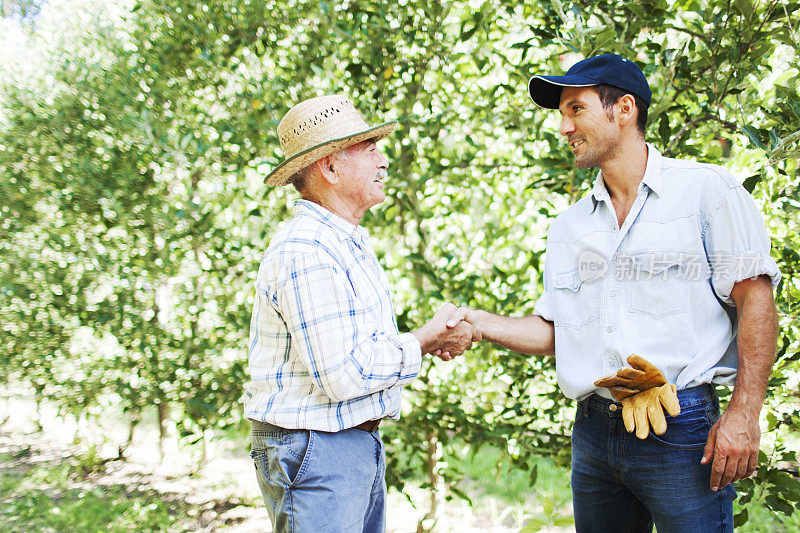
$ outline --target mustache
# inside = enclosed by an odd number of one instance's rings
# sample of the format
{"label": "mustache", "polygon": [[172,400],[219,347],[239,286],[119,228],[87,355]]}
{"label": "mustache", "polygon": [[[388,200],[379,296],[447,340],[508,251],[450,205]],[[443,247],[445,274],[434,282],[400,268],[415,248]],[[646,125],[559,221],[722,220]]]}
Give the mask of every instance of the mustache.
{"label": "mustache", "polygon": [[388,176],[388,171],[385,169],[378,169],[376,175],[377,179],[383,180],[387,178]]}

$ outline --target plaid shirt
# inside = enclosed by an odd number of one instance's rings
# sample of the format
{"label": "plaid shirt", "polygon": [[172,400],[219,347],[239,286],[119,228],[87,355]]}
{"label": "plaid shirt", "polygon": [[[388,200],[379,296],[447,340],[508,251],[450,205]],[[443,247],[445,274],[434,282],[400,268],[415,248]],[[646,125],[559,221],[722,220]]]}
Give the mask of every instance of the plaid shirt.
{"label": "plaid shirt", "polygon": [[261,261],[256,282],[256,294],[250,329],[249,358],[250,381],[244,395],[245,417],[291,429],[299,428],[323,431],[340,431],[372,419],[399,418],[402,387],[417,376],[421,363],[421,348],[414,334],[398,332],[388,281],[370,245],[365,230],[308,201],[300,200],[295,207],[295,216],[277,233]]}

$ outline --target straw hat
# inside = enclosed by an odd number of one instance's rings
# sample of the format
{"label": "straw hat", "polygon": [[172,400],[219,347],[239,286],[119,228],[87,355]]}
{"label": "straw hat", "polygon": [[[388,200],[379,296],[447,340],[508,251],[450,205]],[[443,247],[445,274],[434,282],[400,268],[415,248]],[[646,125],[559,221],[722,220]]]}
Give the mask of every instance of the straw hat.
{"label": "straw hat", "polygon": [[398,124],[394,121],[388,122],[372,127],[367,124],[348,98],[340,95],[329,95],[306,100],[296,105],[289,110],[278,125],[277,130],[281,148],[286,157],[263,181],[269,185],[280,186],[289,182],[293,174],[320,159],[357,143],[370,139],[379,140],[390,134]]}

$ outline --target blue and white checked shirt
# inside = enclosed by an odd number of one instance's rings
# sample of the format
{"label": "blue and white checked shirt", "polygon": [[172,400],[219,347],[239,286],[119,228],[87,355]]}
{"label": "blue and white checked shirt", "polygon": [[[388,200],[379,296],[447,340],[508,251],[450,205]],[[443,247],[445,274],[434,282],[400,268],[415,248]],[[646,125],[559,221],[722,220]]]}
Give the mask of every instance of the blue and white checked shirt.
{"label": "blue and white checked shirt", "polygon": [[606,389],[595,390],[594,381],[623,367],[629,354],[638,354],[654,364],[680,389],[706,383],[733,384],[738,366],[735,307],[731,295],[734,283],[764,273],[777,285],[781,274],[770,254],[770,242],[760,212],[749,194],[730,173],[720,166],[665,158],[649,143],[647,166],[634,203],[621,228],[617,227],[617,218],[601,174],[590,193],[553,221],[549,230],[544,271],[544,291],[535,307],[535,313],[554,323],[557,376],[562,390],[570,398],[581,399],[594,392],[610,398]]}
{"label": "blue and white checked shirt", "polygon": [[421,348],[413,333],[399,334],[387,278],[374,253],[365,230],[311,202],[300,200],[295,207],[295,217],[284,225],[275,236],[261,261],[256,282],[256,293],[250,329],[249,367],[251,379],[244,394],[245,414],[247,418],[291,429],[301,428],[322,431],[339,431],[373,419],[400,417],[401,389],[418,375],[421,364]]}

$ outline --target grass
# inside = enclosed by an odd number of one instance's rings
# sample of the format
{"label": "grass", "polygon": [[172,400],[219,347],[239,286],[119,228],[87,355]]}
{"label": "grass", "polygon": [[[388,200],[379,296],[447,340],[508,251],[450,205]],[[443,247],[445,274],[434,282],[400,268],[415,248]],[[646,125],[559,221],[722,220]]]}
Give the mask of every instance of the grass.
{"label": "grass", "polygon": [[175,531],[190,531],[185,510],[180,503],[166,500],[163,494],[139,492],[123,485],[99,486],[84,482],[85,465],[81,466],[81,460],[65,463],[33,464],[17,453],[0,453],[0,530],[11,532],[41,531],[82,532]]}
{"label": "grass", "polygon": [[[748,521],[743,525],[735,529],[737,532],[746,533],[793,533],[800,532],[800,511],[795,511],[793,515],[789,517],[771,510],[759,502],[753,502],[746,506],[749,516]],[[734,514],[738,513],[743,507],[734,503]]]}
{"label": "grass", "polygon": [[473,454],[469,453],[461,457],[449,457],[447,460],[464,474],[468,483],[473,482],[480,487],[480,491],[485,495],[495,496],[509,503],[524,503],[530,496],[532,492],[546,494],[561,505],[571,502],[571,491],[568,480],[568,470],[555,465],[552,459],[545,457],[534,457],[529,465],[536,468],[536,481],[532,488],[530,471],[509,467],[509,460],[502,451],[492,447],[485,446]]}
{"label": "grass", "polygon": [[[52,531],[65,532],[194,531],[198,528],[198,509],[182,500],[183,495],[157,492],[143,487],[134,480],[128,482],[98,483],[106,464],[90,449],[79,456],[43,461],[26,447],[7,453],[0,453],[0,532]],[[489,517],[494,524],[518,528],[525,533],[537,531],[546,526],[572,527],[569,469],[558,465],[550,457],[532,457],[527,471],[511,467],[507,455],[500,449],[485,446],[472,453],[465,445],[461,454],[443,458],[464,476],[455,488],[468,494],[475,510]],[[749,521],[736,529],[737,533],[800,533],[800,512],[789,517],[773,512],[758,501],[748,504]],[[531,468],[536,470],[536,481],[532,483]],[[742,507],[735,504],[734,511],[738,512]]]}
{"label": "grass", "polygon": [[[527,524],[525,531],[535,531],[544,526],[568,526],[572,524],[571,511],[571,489],[569,483],[569,470],[556,465],[550,457],[533,457],[528,464],[528,470],[510,467],[510,461],[504,452],[496,448],[485,446],[473,453],[466,453],[461,456],[447,458],[448,462],[464,475],[464,479],[456,487],[472,496],[473,506],[488,513],[495,522],[501,522],[518,527]],[[532,472],[535,472],[535,482],[532,482]]]}

